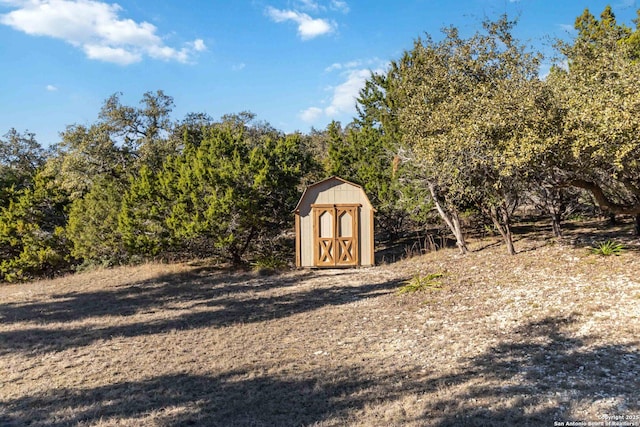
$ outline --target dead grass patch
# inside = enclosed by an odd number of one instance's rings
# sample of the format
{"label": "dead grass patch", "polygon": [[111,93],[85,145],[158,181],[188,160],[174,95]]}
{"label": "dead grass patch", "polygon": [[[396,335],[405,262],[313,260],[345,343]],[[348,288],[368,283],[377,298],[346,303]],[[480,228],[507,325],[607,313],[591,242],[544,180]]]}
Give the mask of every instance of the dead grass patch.
{"label": "dead grass patch", "polygon": [[[615,257],[591,257],[583,247],[543,244],[540,240],[523,238],[516,243],[520,254],[511,258],[491,240],[473,241],[474,252],[462,257],[453,250],[442,250],[389,265],[357,270],[294,271],[268,276],[184,264],[143,266],[100,271],[48,281],[0,287],[0,424],[11,426],[211,425],[420,426],[479,425],[553,425],[553,421],[598,421],[602,415],[639,414],[640,328],[640,259],[634,250]],[[444,271],[440,291],[398,294],[398,289],[412,276]]]}

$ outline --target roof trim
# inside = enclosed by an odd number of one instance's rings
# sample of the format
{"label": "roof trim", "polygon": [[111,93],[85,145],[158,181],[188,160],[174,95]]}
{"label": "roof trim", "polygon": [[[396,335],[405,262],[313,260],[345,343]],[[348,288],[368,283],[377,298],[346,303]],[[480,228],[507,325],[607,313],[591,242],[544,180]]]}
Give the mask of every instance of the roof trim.
{"label": "roof trim", "polygon": [[307,194],[310,189],[314,187],[324,183],[330,180],[337,180],[343,183],[351,185],[360,189],[364,194],[372,209],[375,210],[362,186],[334,175],[327,178],[312,184],[306,187],[301,196],[293,212],[297,213],[303,200]]}

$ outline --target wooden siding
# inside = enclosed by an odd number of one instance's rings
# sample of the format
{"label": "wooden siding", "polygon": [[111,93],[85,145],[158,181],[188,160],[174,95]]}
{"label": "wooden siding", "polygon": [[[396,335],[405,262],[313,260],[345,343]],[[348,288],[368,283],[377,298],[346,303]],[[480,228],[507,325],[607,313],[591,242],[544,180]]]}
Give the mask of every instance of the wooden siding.
{"label": "wooden siding", "polygon": [[356,252],[359,257],[358,265],[365,266],[374,265],[373,207],[361,187],[338,178],[334,177],[315,184],[306,189],[299,203],[295,213],[296,217],[296,265],[300,267],[313,267],[315,250],[314,237],[317,232],[314,228],[314,218],[312,210],[314,205],[333,206],[358,206],[358,216],[355,223],[358,236]]}

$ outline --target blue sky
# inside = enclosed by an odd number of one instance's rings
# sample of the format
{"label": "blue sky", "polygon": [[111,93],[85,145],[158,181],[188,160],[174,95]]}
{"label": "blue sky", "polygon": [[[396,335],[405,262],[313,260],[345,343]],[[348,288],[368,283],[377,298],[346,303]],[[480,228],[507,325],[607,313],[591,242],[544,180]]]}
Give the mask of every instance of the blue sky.
{"label": "blue sky", "polygon": [[94,123],[104,99],[116,92],[122,92],[123,104],[137,105],[143,93],[160,89],[175,99],[174,119],[181,119],[189,112],[204,112],[217,119],[222,115],[248,110],[280,130],[308,132],[311,128],[322,129],[333,119],[348,123],[354,115],[354,97],[371,71],[383,70],[390,60],[397,59],[403,51],[412,47],[413,40],[426,32],[438,39],[442,27],[455,24],[465,36],[476,31],[484,18],[494,19],[505,13],[520,20],[515,34],[524,42],[548,50],[550,37],[568,37],[575,19],[587,6],[596,16],[610,3],[619,21],[630,25],[640,5],[640,0],[586,1],[560,0],[314,0],[170,0],[0,0],[0,136],[12,128],[34,132],[38,141],[45,146],[58,142],[60,133],[67,125]]}

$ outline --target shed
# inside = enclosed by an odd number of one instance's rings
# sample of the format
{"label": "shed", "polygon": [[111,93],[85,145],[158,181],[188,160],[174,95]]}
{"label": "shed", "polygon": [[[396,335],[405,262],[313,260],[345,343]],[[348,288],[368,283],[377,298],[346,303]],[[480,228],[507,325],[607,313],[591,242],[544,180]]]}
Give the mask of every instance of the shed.
{"label": "shed", "polygon": [[334,176],[308,186],[304,191],[295,209],[296,255],[296,267],[322,267],[326,268],[368,266],[374,265],[374,209],[361,186]]}

